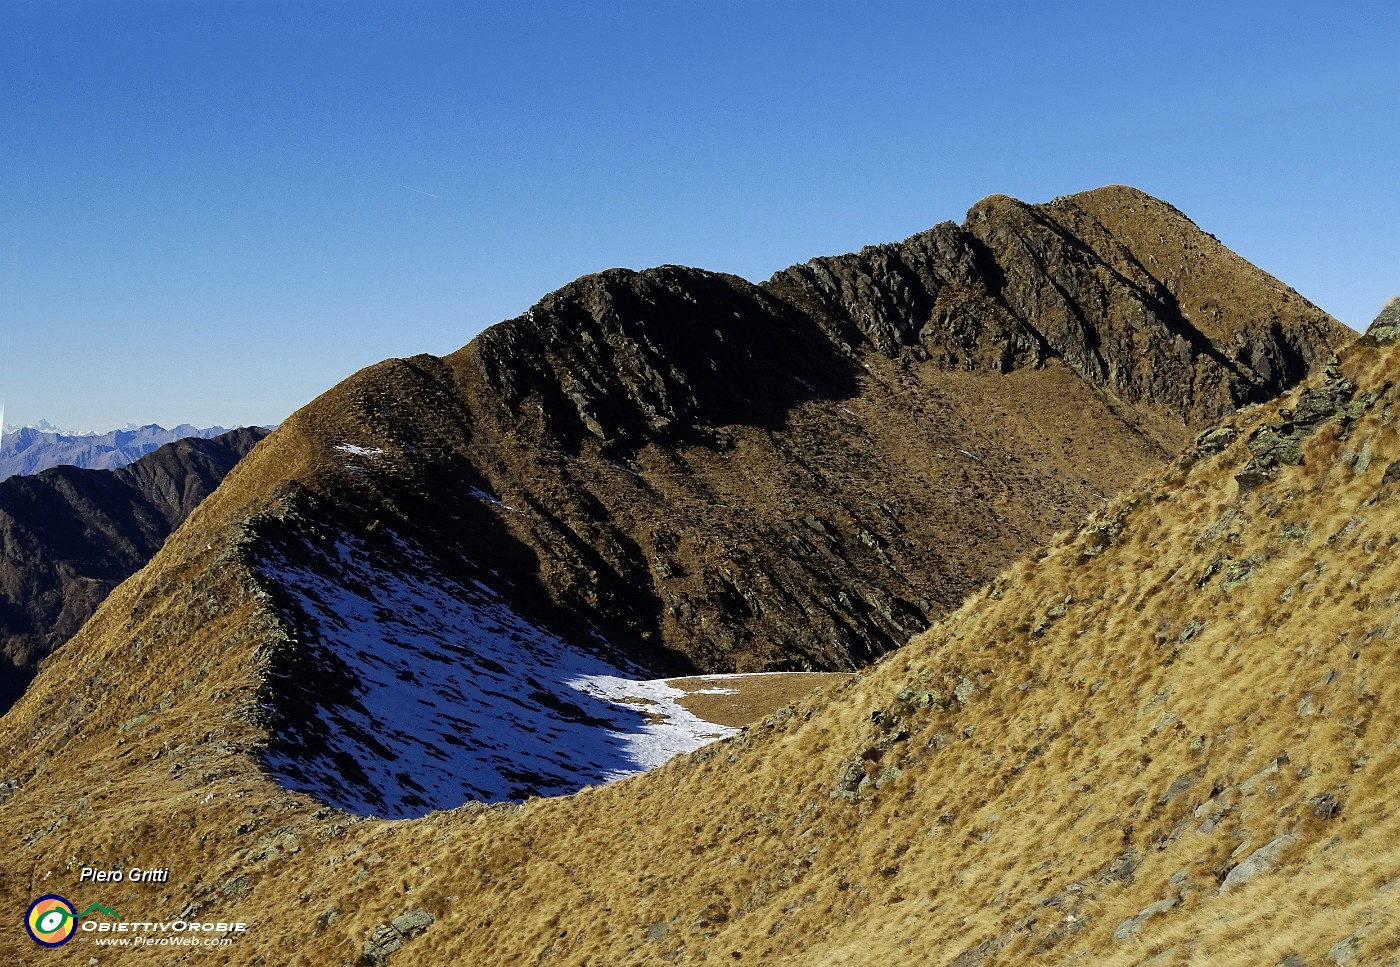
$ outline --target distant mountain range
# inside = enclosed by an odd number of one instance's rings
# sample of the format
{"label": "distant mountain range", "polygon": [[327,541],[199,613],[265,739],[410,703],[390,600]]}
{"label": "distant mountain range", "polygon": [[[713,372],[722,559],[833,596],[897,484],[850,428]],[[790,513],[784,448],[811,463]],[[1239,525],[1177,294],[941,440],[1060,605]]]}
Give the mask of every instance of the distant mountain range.
{"label": "distant mountain range", "polygon": [[66,465],[92,469],[115,469],[126,465],[168,443],[187,438],[211,439],[229,431],[219,426],[201,428],[183,423],[169,430],[155,424],[137,427],[130,424],[125,428],[102,433],[63,433],[45,420],[36,425],[17,428],[6,427],[0,442],[0,481],[15,475],[30,475],[52,467]]}
{"label": "distant mountain range", "polygon": [[222,480],[230,470],[269,430],[246,427],[209,439],[191,436],[163,446],[114,472],[59,465],[32,475],[16,475],[0,483],[0,714],[20,696],[34,675],[39,662],[73,634],[115,586],[146,563],[168,536]]}

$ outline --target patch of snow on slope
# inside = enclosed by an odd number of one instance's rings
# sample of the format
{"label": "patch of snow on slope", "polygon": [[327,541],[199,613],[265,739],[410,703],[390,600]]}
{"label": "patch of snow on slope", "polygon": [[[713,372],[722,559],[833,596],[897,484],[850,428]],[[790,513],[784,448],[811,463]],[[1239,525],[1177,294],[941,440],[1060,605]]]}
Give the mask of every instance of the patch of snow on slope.
{"label": "patch of snow on slope", "polygon": [[669,685],[665,680],[636,680],[614,676],[592,675],[569,681],[568,686],[613,704],[632,705],[649,714],[640,731],[624,737],[630,752],[644,770],[660,766],[676,755],[693,750],[712,741],[734,734],[739,730],[701,720],[677,702],[687,692]]}
{"label": "patch of snow on slope", "polygon": [[281,718],[277,734],[264,753],[264,764],[279,782],[353,814],[408,818],[474,801],[518,801],[532,795],[558,795],[641,772],[734,731],[701,721],[673,701],[684,693],[661,682],[637,682],[637,669],[587,653],[527,621],[493,590],[476,581],[467,586],[448,580],[399,544],[392,562],[357,539],[341,535],[330,549],[306,546],[257,568],[292,611],[310,664],[274,683],[273,709]]}
{"label": "patch of snow on slope", "polygon": [[382,448],[378,447],[367,448],[352,444],[346,443],[343,443],[333,446],[336,451],[358,456],[377,456],[383,453]]}

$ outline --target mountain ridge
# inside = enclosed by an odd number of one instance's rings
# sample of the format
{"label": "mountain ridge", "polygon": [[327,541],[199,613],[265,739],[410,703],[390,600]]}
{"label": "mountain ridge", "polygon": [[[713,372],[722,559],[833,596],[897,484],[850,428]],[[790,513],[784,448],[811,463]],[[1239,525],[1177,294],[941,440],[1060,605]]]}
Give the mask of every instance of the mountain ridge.
{"label": "mountain ridge", "polygon": [[[1322,362],[1347,338],[1338,325],[1281,290],[1256,328],[1275,350],[1218,332],[1199,353],[1128,276],[1033,221],[1002,233],[1027,253],[1023,271],[932,278],[928,319],[896,327],[883,348],[861,334],[899,321],[874,309],[896,286],[831,297],[795,278],[803,299],[826,298],[825,321],[759,287],[686,269],[603,274],[545,298],[528,325],[499,326],[451,357],[386,361],[355,375],[294,415],[233,470],[145,567],[115,590],[3,721],[0,826],[20,850],[0,890],[16,906],[85,865],[182,867],[159,892],[132,886],[122,900],[144,916],[247,917],[259,932],[235,940],[227,961],[286,960],[290,934],[304,963],[383,962],[407,945],[423,963],[642,962],[882,963],[921,955],[967,966],[1039,957],[1192,955],[1171,930],[1223,931],[1208,883],[1277,839],[1261,771],[1200,683],[1218,683],[1217,667],[1277,673],[1273,659],[1218,665],[1251,610],[1223,596],[1271,575],[1244,552],[1279,533],[1263,500],[1313,500],[1298,474],[1333,466],[1358,506],[1393,448],[1380,420],[1391,400],[1364,348],[1344,352],[1343,369],[1373,397],[1346,425],[1357,441],[1377,436],[1366,462],[1328,430],[1299,443],[1304,470],[1278,456],[1247,499],[1259,532],[1231,531],[1214,470],[1292,433],[1273,403],[1232,418],[1222,437],[1202,418],[1287,378],[1301,354]],[[393,736],[366,691],[405,675],[446,688],[430,659],[391,665],[379,683],[352,672],[377,657],[330,626],[337,609],[317,582],[345,587],[401,624],[431,625],[383,594],[393,583],[432,577],[447,593],[438,657],[455,645],[451,608],[473,604],[475,580],[578,652],[607,647],[630,659],[721,668],[783,660],[874,665],[852,682],[814,695],[723,741],[640,776],[559,798],[456,805],[404,823],[367,818],[380,781],[355,760],[395,767],[374,745]],[[1135,581],[1142,561],[1166,569],[1183,560],[1162,591],[1200,605],[1210,631],[1174,623],[1155,639],[1156,593]],[[1289,747],[1318,777],[1279,799],[1297,811],[1313,796],[1337,794],[1343,770],[1302,738]],[[1145,345],[1192,389],[1157,401],[1151,375],[1121,354]],[[1221,831],[1198,862],[1180,822],[1200,807]],[[1191,672],[1191,708],[1152,704],[1166,677]],[[1159,271],[1178,282],[1202,277],[1201,259],[1181,248]],[[766,345],[826,347],[768,367],[747,352]],[[1124,225],[1169,214],[1130,194]],[[1155,467],[1165,489],[1110,498]],[[1188,757],[1199,734],[1214,742],[1215,772]],[[427,698],[432,727],[450,731],[453,704]],[[1318,553],[1370,554],[1347,534]],[[855,256],[829,269],[838,282],[865,272]],[[1342,899],[1346,929],[1362,929],[1359,902]],[[1024,564],[1012,563],[1058,531],[1068,532]],[[1242,333],[1254,310],[1221,308]],[[321,769],[344,788],[296,780]],[[733,396],[710,374],[735,368]],[[1176,468],[1166,463],[1196,439],[1196,452]],[[888,650],[933,623],[921,644]],[[1259,272],[1245,294],[1277,285]],[[1296,689],[1277,705],[1293,716]]]}
{"label": "mountain ridge", "polygon": [[[394,775],[354,766],[339,742],[350,734],[367,750],[387,721],[347,667],[351,645],[331,633],[339,617],[308,588],[344,580],[340,545],[353,538],[369,559],[396,564],[354,584],[369,601],[400,586],[438,587],[466,603],[484,586],[538,633],[619,667],[641,666],[650,677],[694,672],[847,670],[870,662],[928,626],[979,583],[1177,451],[1194,434],[1191,423],[1292,374],[1285,366],[1241,376],[1237,342],[1194,355],[1136,286],[1037,220],[1042,209],[994,200],[975,212],[1008,210],[1032,265],[1049,267],[1045,278],[982,265],[975,240],[950,225],[931,230],[956,255],[924,265],[927,321],[880,339],[891,316],[872,310],[896,285],[867,283],[869,255],[825,260],[827,276],[855,284],[826,287],[824,315],[803,311],[802,298],[697,269],[612,270],[572,282],[518,319],[493,327],[451,356],[386,361],[354,375],[294,415],[234,471],[220,493],[242,481],[236,563],[287,629],[262,662],[259,726],[272,736],[265,756],[293,788],[328,790],[337,768],[360,776],[353,803],[395,802]],[[1278,298],[1273,314],[1297,311],[1290,326],[1264,328],[1260,358],[1318,356],[1344,333],[1318,309]],[[927,352],[982,326],[1026,350],[973,364]],[[1155,383],[1111,382],[1142,349],[1197,391],[1146,400]],[[1168,218],[1189,244],[1205,245],[1198,229],[1145,195],[1127,194],[1137,217]],[[582,722],[581,706],[559,713],[567,682],[541,683],[525,702]],[[407,741],[429,759],[449,754],[448,740],[424,733]],[[560,789],[555,778],[515,779],[516,796]],[[1063,295],[1072,290],[1118,313],[1096,316]],[[412,800],[420,811],[455,802],[446,795]],[[989,306],[976,320],[943,309]],[[1255,289],[1273,289],[1266,276],[1250,268]],[[204,543],[217,550],[231,539],[221,530]],[[812,280],[803,291],[814,300],[823,288]],[[1100,330],[1135,334],[1108,342]],[[1176,273],[1192,278],[1194,255]]]}

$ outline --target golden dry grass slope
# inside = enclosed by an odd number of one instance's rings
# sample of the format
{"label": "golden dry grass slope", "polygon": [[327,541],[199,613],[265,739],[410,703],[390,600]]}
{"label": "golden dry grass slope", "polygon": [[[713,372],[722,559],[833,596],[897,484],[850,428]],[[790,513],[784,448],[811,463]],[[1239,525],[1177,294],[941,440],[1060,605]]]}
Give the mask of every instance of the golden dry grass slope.
{"label": "golden dry grass slope", "polygon": [[[1275,963],[1289,956],[1382,964],[1400,954],[1400,933],[1391,911],[1400,861],[1389,795],[1398,751],[1394,633],[1400,520],[1391,465],[1400,454],[1394,348],[1359,343],[1298,395],[1240,414],[1171,468],[1006,572],[917,639],[851,681],[816,693],[732,738],[625,782],[516,806],[467,806],[400,823],[347,816],[269,782],[259,758],[290,697],[268,687],[274,670],[294,666],[302,641],[257,565],[268,540],[303,525],[357,520],[369,535],[430,476],[356,472],[326,454],[339,442],[386,452],[401,429],[346,441],[345,409],[311,408],[259,445],[142,572],[120,586],[4,720],[0,744],[0,906],[13,911],[1,941],[18,962],[305,964],[688,964]],[[55,952],[30,944],[18,921],[32,898],[50,892],[116,909],[125,922],[246,922],[250,928],[223,947],[98,947],[95,929]],[[445,426],[460,415],[419,367],[390,364],[382,372],[413,382]],[[166,883],[81,884],[82,868],[170,868]],[[335,391],[372,414],[406,397],[369,396],[374,374]],[[440,443],[431,423],[397,452],[408,467]]]}

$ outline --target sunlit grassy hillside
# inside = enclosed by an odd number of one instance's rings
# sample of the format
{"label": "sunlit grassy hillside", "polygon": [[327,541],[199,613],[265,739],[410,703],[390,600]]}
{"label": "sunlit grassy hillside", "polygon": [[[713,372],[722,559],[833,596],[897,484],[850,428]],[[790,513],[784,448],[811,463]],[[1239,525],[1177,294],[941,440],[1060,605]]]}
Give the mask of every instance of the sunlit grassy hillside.
{"label": "sunlit grassy hillside", "polygon": [[[731,738],[640,777],[561,799],[455,810],[401,823],[350,819],[271,786],[256,771],[258,663],[282,632],[234,558],[214,570],[186,535],[167,560],[187,560],[186,582],[147,570],[81,634],[72,659],[89,684],[85,693],[32,693],[8,720],[0,766],[19,786],[0,810],[6,854],[0,901],[18,913],[38,893],[71,891],[80,904],[101,898],[128,916],[245,920],[251,929],[227,947],[193,953],[169,948],[111,953],[78,941],[60,954],[74,962],[301,964],[957,964],[1384,964],[1400,961],[1400,821],[1391,805],[1400,757],[1400,444],[1399,349],[1361,342],[1292,397],[1242,414],[1171,468],[997,579],[932,630],[849,683],[824,690]],[[124,612],[155,581],[172,583],[172,610],[216,597],[208,620],[227,643],[226,662],[142,648],[159,617]],[[79,889],[75,869],[96,864],[170,866],[169,884]],[[23,960],[61,962],[7,932]],[[215,499],[200,514],[236,516]],[[100,667],[129,669],[99,680]]]}

